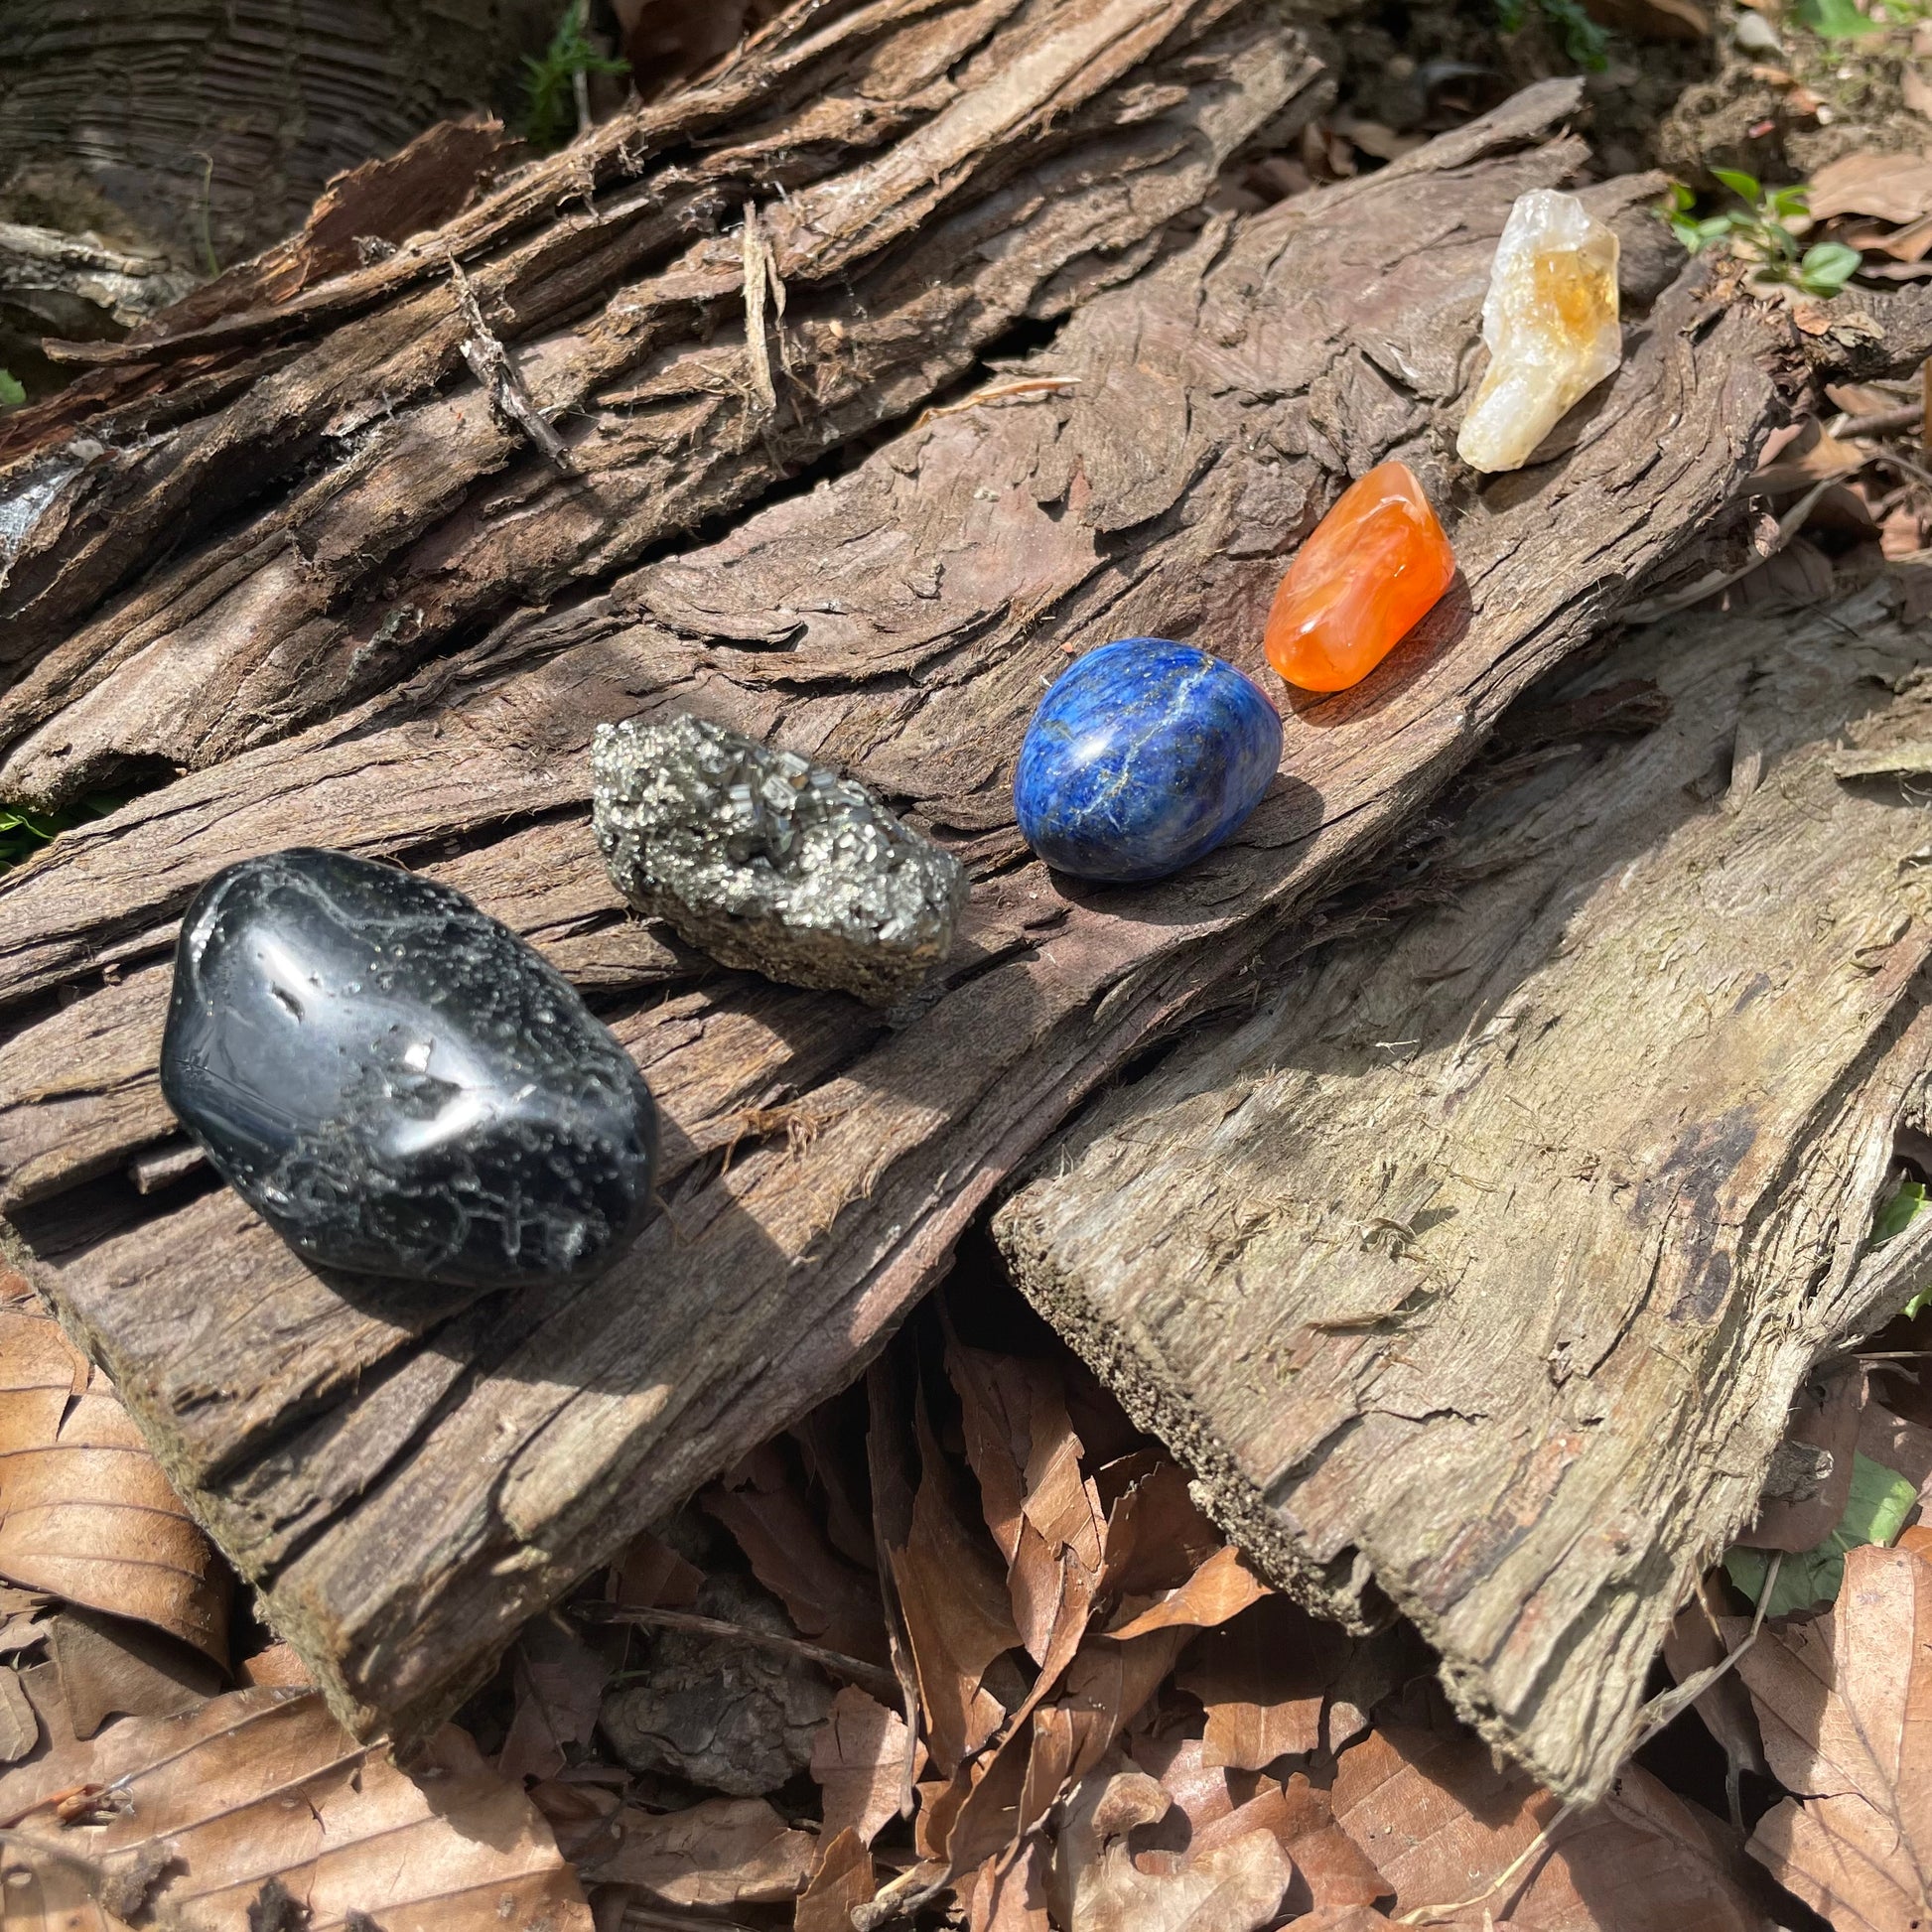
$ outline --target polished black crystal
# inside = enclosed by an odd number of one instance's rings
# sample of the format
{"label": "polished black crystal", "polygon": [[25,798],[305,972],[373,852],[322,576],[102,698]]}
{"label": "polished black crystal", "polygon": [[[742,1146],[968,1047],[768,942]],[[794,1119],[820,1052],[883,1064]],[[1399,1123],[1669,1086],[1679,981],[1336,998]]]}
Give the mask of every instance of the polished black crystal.
{"label": "polished black crystal", "polygon": [[166,1099],[223,1176],[304,1258],[324,1267],[480,1288],[594,1276],[635,1236],[648,1212],[657,1142],[653,1100],[630,1058],[554,968],[456,891],[392,868],[328,850],[294,849],[246,861],[217,874],[191,904],[181,930],[160,1073]]}

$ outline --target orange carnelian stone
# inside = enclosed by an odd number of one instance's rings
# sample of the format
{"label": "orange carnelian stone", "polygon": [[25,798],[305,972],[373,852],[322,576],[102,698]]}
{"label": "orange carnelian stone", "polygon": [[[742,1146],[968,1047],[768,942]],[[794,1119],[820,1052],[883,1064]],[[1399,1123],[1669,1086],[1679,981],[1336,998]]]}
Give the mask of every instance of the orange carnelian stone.
{"label": "orange carnelian stone", "polygon": [[1286,682],[1310,691],[1326,692],[1348,688],[1363,679],[1443,596],[1456,569],[1449,542],[1414,475],[1404,464],[1390,460],[1352,483],[1305,542],[1277,592],[1264,636],[1267,658]]}

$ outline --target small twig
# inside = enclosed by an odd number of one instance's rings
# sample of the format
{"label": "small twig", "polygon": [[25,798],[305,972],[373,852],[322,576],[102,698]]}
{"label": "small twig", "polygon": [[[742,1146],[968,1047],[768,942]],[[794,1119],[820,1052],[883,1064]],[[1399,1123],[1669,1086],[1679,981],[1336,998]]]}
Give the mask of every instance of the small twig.
{"label": "small twig", "polygon": [[1079,384],[1083,378],[1076,375],[1026,378],[992,386],[956,402],[926,408],[913,424],[915,430],[937,419],[968,412],[992,402],[1040,394],[1053,393]]}
{"label": "small twig", "polygon": [[219,275],[220,269],[212,238],[211,219],[211,188],[214,163],[212,155],[202,151],[195,151],[205,164],[200,208],[203,248],[207,273],[211,278]]}
{"label": "small twig", "polygon": [[1783,1551],[1772,1551],[1752,1623],[1742,1642],[1714,1665],[1691,1674],[1684,1682],[1650,1700],[1639,1713],[1640,1728],[1633,1750],[1663,1728],[1733,1667],[1757,1640],[1781,1567]]}
{"label": "small twig", "polygon": [[737,1642],[811,1662],[866,1688],[896,1699],[899,1688],[895,1675],[887,1669],[795,1637],[760,1630],[690,1612],[654,1607],[638,1608],[598,1603],[574,1605],[576,1613],[594,1621],[658,1627]]}
{"label": "small twig", "polygon": [[754,1932],[738,1920],[717,1918],[705,1913],[675,1913],[635,1902],[624,1905],[621,1923],[631,1932]]}
{"label": "small twig", "polygon": [[949,1867],[941,1862],[922,1861],[892,1879],[869,1900],[853,1908],[850,1919],[855,1932],[875,1932],[878,1927],[920,1910],[946,1887]]}
{"label": "small twig", "polygon": [[489,328],[474,289],[453,250],[446,251],[460,309],[468,334],[460,348],[465,361],[485,390],[499,416],[527,437],[553,466],[568,475],[573,467],[566,446],[532,399],[507,348]]}
{"label": "small twig", "polygon": [[1832,435],[1844,440],[1881,436],[1920,426],[1923,411],[1921,403],[1911,403],[1865,415],[1845,417],[1833,428]]}
{"label": "small twig", "polygon": [[766,336],[767,295],[771,284],[776,282],[776,271],[755,202],[745,202],[742,237],[743,287],[746,316],[746,336],[753,391],[766,415],[776,411],[776,393]]}

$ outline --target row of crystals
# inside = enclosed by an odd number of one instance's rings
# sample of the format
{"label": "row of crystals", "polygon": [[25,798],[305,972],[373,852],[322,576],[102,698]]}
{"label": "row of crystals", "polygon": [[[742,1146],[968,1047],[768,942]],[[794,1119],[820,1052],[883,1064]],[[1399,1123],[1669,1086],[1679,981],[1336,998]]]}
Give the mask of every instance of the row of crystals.
{"label": "row of crystals", "polygon": [[[1035,853],[1057,871],[1096,881],[1135,884],[1181,870],[1225,840],[1259,804],[1280,763],[1284,727],[1264,691],[1237,667],[1187,644],[1140,636],[1085,652],[1051,687],[1030,723],[1017,765],[1013,798],[1020,829]],[[1457,453],[1474,470],[1493,473],[1522,467],[1563,414],[1618,365],[1617,238],[1573,196],[1541,189],[1519,198],[1500,241],[1483,314],[1483,337],[1492,357],[1460,430]],[[1274,600],[1263,641],[1268,662],[1287,684],[1315,694],[1341,691],[1363,680],[1442,599],[1456,574],[1452,547],[1414,474],[1398,460],[1378,465],[1346,489],[1299,551]]]}
{"label": "row of crystals", "polygon": [[[650,1214],[658,1148],[657,1110],[632,1059],[561,975],[505,927],[445,885],[343,853],[299,849],[246,860],[211,879],[183,919],[160,1073],[165,1097],[219,1173],[312,1266],[485,1289],[596,1276],[633,1240]],[[947,954],[966,889],[959,862],[845,775],[688,715],[601,726],[592,755],[595,834],[614,882],[631,904],[724,964],[895,1006]],[[1019,758],[1014,796],[1021,829],[1048,865],[1083,878],[1137,882],[1173,873],[1225,839],[1262,798],[1282,759],[1282,720],[1258,686],[1233,666],[1185,644],[1139,637],[1098,647],[1067,668],[1036,711]],[[1493,359],[1463,425],[1458,451],[1478,469],[1513,468],[1594,379],[1615,334],[1615,243],[1568,197],[1539,192],[1520,202],[1503,236],[1483,323]],[[1265,634],[1267,658],[1287,681],[1314,692],[1343,689],[1364,677],[1449,588],[1456,565],[1439,521],[1410,471],[1391,461],[1350,486],[1303,547],[1280,590]],[[1566,359],[1543,351],[1566,330],[1590,352]]]}

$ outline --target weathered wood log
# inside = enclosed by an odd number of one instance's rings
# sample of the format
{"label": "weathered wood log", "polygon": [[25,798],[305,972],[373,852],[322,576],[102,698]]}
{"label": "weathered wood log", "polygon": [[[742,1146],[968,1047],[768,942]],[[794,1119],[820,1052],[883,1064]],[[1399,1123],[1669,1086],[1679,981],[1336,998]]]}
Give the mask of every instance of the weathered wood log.
{"label": "weathered wood log", "polygon": [[[1051,317],[1150,258],[1169,219],[1204,200],[1222,163],[1274,116],[1312,113],[1318,69],[1273,0],[877,0],[822,21],[811,5],[707,87],[628,114],[374,267],[336,276],[290,301],[90,353],[133,380],[129,401],[105,385],[81,441],[35,449],[0,476],[0,520],[8,490],[50,495],[14,548],[0,596],[0,662],[14,673],[0,706],[0,788],[49,803],[100,785],[128,764],[200,766],[337,712],[518,609],[613,572],[863,432],[917,407],[1023,317]],[[515,384],[455,380],[505,343],[515,349]],[[69,425],[74,403],[62,397],[11,433],[24,440]],[[146,372],[159,357],[193,374],[150,393]]]}
{"label": "weathered wood log", "polygon": [[[1923,1233],[1867,1258],[1872,1209],[1900,1127],[1923,1131],[1932,1084],[1924,766],[1932,704],[1918,677],[1924,638],[1887,618],[1885,584],[1833,611],[1722,621],[1694,616],[1642,632],[1555,699],[1545,745],[1503,749],[1423,871],[1353,914],[1364,929],[1292,965],[1251,1012],[1188,1037],[1151,1074],[1090,1109],[994,1223],[1021,1286],[1111,1381],[1135,1417],[1184,1452],[1222,1524],[1292,1588],[1357,1620],[1395,1604],[1430,1637],[1457,1708],[1566,1794],[1600,1793],[1630,1746],[1647,1675],[1676,1607],[1751,1515],[1795,1393],[1817,1357],[1886,1317],[1932,1267]],[[1668,711],[1644,738],[1609,738],[1642,692]]]}
{"label": "weathered wood log", "polygon": [[[1370,177],[1196,235],[1121,288],[1092,297],[1016,373],[1033,388],[1003,404],[1004,381],[900,434],[840,478],[554,611],[513,617],[353,710],[189,772],[0,884],[1,1160],[22,1261],[110,1371],[172,1473],[354,1725],[430,1723],[525,1617],[628,1534],[856,1369],[934,1274],[991,1191],[1096,1082],[1240,972],[1291,913],[1385,840],[1456,770],[1515,693],[1577,646],[1719,514],[1749,468],[1798,357],[1780,312],[1711,306],[1651,236],[1647,181],[1589,191],[1628,235],[1629,359],[1548,464],[1477,490],[1447,460],[1494,239],[1516,195],[1575,176],[1583,144],[1551,134],[1577,95],[1553,85]],[[174,921],[195,887],[230,859],[299,840],[399,857],[469,891],[585,983],[648,1073],[668,1118],[664,1218],[594,1290],[476,1305],[321,1284],[226,1194],[196,1183],[145,1195],[126,1176],[167,1174],[171,1128],[152,1075]],[[1290,716],[1286,776],[1236,841],[1183,879],[1131,893],[1060,889],[1020,847],[1006,790],[1023,720],[1061,654],[1133,629],[1188,636],[1251,666],[1279,562],[1348,476],[1397,451],[1423,470],[1449,516],[1464,590],[1361,690]],[[712,969],[625,916],[589,842],[587,745],[597,721],[681,707],[850,766],[962,852],[976,883],[959,948],[919,1001],[894,1017]],[[1171,153],[1214,155],[1213,118],[1257,125],[1306,81],[1264,14],[1238,11],[1180,66],[1186,93],[1146,92]]]}

